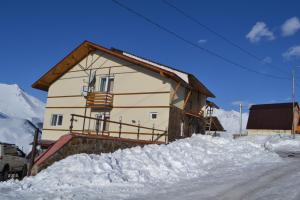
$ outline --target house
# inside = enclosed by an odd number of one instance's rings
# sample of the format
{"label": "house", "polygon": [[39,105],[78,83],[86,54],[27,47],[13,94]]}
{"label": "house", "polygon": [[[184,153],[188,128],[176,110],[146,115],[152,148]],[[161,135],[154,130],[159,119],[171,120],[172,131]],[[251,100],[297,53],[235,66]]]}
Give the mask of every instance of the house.
{"label": "house", "polygon": [[246,128],[249,135],[262,134],[291,134],[292,132],[293,122],[296,131],[299,120],[299,104],[295,102],[294,113],[293,115],[293,103],[276,103],[274,104],[269,104],[251,105],[250,110],[249,117]]}
{"label": "house", "polygon": [[31,87],[48,92],[47,102],[45,109],[42,140],[48,143],[55,141],[65,134],[76,133],[143,140],[151,140],[169,142],[179,138],[187,137],[194,133],[205,133],[205,120],[203,114],[205,110],[207,98],[216,96],[193,75],[137,56],[114,48],[109,49],[88,41],[84,41],[34,83]]}

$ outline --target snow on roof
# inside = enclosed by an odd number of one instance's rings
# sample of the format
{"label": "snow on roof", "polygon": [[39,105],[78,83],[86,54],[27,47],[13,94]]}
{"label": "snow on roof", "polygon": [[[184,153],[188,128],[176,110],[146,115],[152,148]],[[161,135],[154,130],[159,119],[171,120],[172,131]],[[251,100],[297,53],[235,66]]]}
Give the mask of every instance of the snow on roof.
{"label": "snow on roof", "polygon": [[183,80],[187,83],[189,83],[188,74],[178,70],[174,69],[171,68],[164,65],[159,64],[145,59],[126,52],[122,52],[123,55],[130,57],[143,62],[150,64],[154,66],[168,71],[174,73]]}

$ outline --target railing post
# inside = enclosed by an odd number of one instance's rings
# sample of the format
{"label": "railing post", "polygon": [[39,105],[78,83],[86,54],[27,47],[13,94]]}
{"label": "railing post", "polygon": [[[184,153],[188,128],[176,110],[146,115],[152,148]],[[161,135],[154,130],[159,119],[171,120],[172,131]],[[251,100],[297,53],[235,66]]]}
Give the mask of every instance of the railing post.
{"label": "railing post", "polygon": [[102,129],[102,136],[104,134],[104,130],[106,125],[106,117],[104,113],[104,118],[102,122],[103,122]]}
{"label": "railing post", "polygon": [[85,124],[86,116],[83,116],[83,125],[82,134],[84,134],[85,126]]}
{"label": "railing post", "polygon": [[36,148],[38,144],[38,137],[40,130],[37,128],[36,128],[33,142],[32,147],[31,156],[29,166],[29,168],[27,172],[27,176],[30,176],[31,174],[32,168],[34,164],[35,157],[36,157],[37,150]]}
{"label": "railing post", "polygon": [[168,130],[167,127],[164,133],[165,135],[165,144],[167,144],[167,138],[168,134]]}
{"label": "railing post", "polygon": [[70,123],[71,121],[70,125],[69,130],[70,128],[70,133],[72,133],[73,127],[74,115],[72,113],[71,116]]}
{"label": "railing post", "polygon": [[152,132],[152,142],[154,139],[154,131],[155,125],[153,123]]}
{"label": "railing post", "polygon": [[120,117],[119,122],[119,138],[121,138],[122,122],[122,117]]}
{"label": "railing post", "polygon": [[100,122],[98,118],[96,121],[96,134],[99,135],[99,127],[100,123],[98,122]]}
{"label": "railing post", "polygon": [[138,121],[138,127],[137,140],[139,140],[140,128],[140,121]]}

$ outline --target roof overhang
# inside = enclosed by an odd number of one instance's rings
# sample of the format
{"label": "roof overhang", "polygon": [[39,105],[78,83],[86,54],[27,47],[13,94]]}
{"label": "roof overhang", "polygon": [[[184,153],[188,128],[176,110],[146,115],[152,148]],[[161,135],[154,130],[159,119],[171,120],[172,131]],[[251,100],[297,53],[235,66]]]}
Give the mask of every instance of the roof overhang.
{"label": "roof overhang", "polygon": [[136,59],[133,57],[127,56],[121,52],[106,48],[97,44],[95,44],[89,41],[85,41],[81,44],[70,53],[54,66],[40,78],[36,82],[32,84],[32,87],[38,89],[45,91],[48,91],[50,85],[56,81],[68,71],[81,61],[92,52],[97,51],[103,52],[105,54],[113,56],[119,59],[124,60],[130,63],[141,66],[150,70],[156,72],[165,77],[170,78],[178,82],[182,83],[183,86],[191,88],[196,90],[205,95],[209,97],[215,97],[215,95],[211,92],[196,78],[193,75],[189,74],[189,84],[175,73],[171,71],[166,70],[166,68],[161,68],[154,65],[149,62],[143,62],[142,60]]}
{"label": "roof overhang", "polygon": [[212,108],[214,108],[219,109],[219,105],[218,107],[215,103],[208,100],[206,101],[206,105]]}

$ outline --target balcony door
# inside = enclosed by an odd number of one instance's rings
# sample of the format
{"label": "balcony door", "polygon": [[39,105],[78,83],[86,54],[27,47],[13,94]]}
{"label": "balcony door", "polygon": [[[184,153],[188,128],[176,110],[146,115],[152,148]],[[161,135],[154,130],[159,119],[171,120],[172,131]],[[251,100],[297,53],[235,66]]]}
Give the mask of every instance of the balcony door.
{"label": "balcony door", "polygon": [[109,93],[113,91],[114,83],[114,77],[108,76],[104,77],[101,77],[100,80],[100,92],[105,92]]}
{"label": "balcony door", "polygon": [[108,131],[109,129],[109,122],[106,121],[110,119],[109,113],[105,112],[107,113],[102,113],[96,114],[96,118],[101,120],[97,121],[96,120],[95,127],[95,131],[100,133],[104,131]]}

